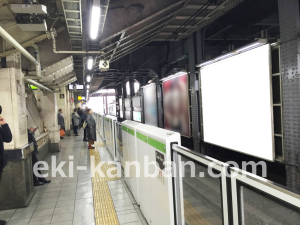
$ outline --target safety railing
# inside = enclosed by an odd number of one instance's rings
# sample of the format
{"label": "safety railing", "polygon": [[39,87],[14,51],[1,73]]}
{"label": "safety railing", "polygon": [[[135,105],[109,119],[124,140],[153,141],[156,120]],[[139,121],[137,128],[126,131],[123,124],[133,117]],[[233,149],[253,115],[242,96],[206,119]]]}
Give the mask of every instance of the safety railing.
{"label": "safety railing", "polygon": [[[300,196],[277,184],[253,174],[231,166],[227,164],[191,150],[176,144],[172,145],[172,160],[175,166],[173,166],[173,190],[176,224],[180,225],[191,224],[220,225],[241,225],[256,224],[260,225],[271,224],[276,224],[295,225],[300,224]],[[123,151],[122,130],[121,123],[114,121],[116,157],[123,167]],[[102,127],[101,126],[100,116],[97,121],[98,128]]]}
{"label": "safety railing", "polygon": [[122,131],[122,124],[120,122],[116,121],[114,121],[115,130],[114,128],[115,135],[115,139],[116,153],[116,157],[119,161],[121,164],[123,170],[123,148]]}
{"label": "safety railing", "polygon": [[[176,213],[178,224],[198,224],[225,225],[229,224],[237,225],[260,224],[282,224],[291,225],[300,224],[300,196],[280,186],[265,179],[248,172],[232,167],[227,164],[201,154],[196,153],[186,148],[176,145],[172,145],[172,151],[173,161],[175,165],[173,173],[177,176],[174,176],[173,185]],[[194,164],[194,168],[190,167]]]}

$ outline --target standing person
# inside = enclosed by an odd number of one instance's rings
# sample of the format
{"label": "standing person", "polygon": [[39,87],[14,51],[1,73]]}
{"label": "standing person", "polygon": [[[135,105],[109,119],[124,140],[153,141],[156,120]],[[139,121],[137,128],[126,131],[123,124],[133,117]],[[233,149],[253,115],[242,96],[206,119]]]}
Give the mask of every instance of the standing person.
{"label": "standing person", "polygon": [[[81,120],[81,127],[86,119],[87,115],[87,111],[86,110],[82,113]],[[87,126],[84,130],[84,134],[83,141],[88,141],[87,134]]]}
{"label": "standing person", "polygon": [[[65,127],[64,118],[62,114],[63,113],[62,109],[59,109],[58,112],[58,125],[60,125],[60,128],[64,130],[65,130]],[[61,139],[64,139],[62,136]]]}
{"label": "standing person", "polygon": [[81,121],[81,119],[77,112],[77,110],[75,107],[74,112],[72,116],[72,119],[74,128],[74,132],[75,136],[79,136],[78,133],[78,128]]}
{"label": "standing person", "polygon": [[92,146],[96,140],[96,123],[92,115],[92,109],[88,109],[87,111],[87,113],[88,111],[86,120],[87,124],[87,132],[89,145],[88,147],[89,149],[93,149],[96,147]]}
{"label": "standing person", "polygon": [[[38,153],[38,147],[37,142],[35,138],[35,131],[39,128],[34,128],[30,127],[32,128],[28,129],[28,142],[30,143],[34,143],[34,151],[32,153],[32,166],[34,167],[35,164],[39,161],[37,157]],[[39,186],[52,182],[49,180],[47,180],[43,177],[38,177],[36,176],[34,170],[33,172],[33,176],[34,186]],[[37,173],[40,175],[42,175],[41,171],[38,169],[37,168]]]}
{"label": "standing person", "polygon": [[[8,125],[2,117],[0,115],[0,183],[1,181],[2,173],[4,168],[7,164],[7,160],[6,156],[4,152],[4,146],[3,142],[8,143],[12,141],[12,134],[10,129]],[[5,225],[6,223],[6,221],[0,220],[0,225]],[[2,113],[2,109],[0,105],[0,114]]]}
{"label": "standing person", "polygon": [[81,118],[83,113],[83,112],[80,107],[78,107],[77,112],[77,113]]}

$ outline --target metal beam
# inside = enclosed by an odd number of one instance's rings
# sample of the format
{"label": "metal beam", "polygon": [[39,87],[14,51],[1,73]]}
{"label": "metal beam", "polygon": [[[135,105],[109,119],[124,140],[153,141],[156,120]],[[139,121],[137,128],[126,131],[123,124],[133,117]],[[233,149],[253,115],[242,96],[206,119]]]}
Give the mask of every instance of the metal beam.
{"label": "metal beam", "polygon": [[[187,20],[191,18],[191,16],[177,16],[173,19],[178,20]],[[196,20],[201,20],[205,18],[200,16],[198,17],[193,18]]]}
{"label": "metal beam", "polygon": [[[143,33],[139,36],[138,36],[135,38],[131,39],[128,41],[119,46],[119,48],[127,45],[130,43],[136,41],[134,40],[139,40],[144,36],[152,33],[158,29],[162,26],[165,25],[164,23],[160,25],[159,25],[154,28],[149,30],[149,31]],[[112,51],[114,50],[111,50],[106,53],[106,54],[111,52]]]}
{"label": "metal beam", "polygon": [[124,37],[126,33],[126,31],[124,31],[120,37],[120,39],[117,43],[116,47],[114,48],[113,52],[110,56],[110,60],[112,60],[113,57],[121,43],[123,38],[124,38]]}
{"label": "metal beam", "polygon": [[151,20],[164,13],[175,7],[180,6],[178,5],[183,4],[190,1],[188,0],[181,0],[164,9],[141,21],[125,29],[110,36],[104,39],[99,43],[102,44],[115,37],[122,34],[123,32],[127,32],[127,31],[136,27]]}
{"label": "metal beam", "polygon": [[152,39],[148,40],[146,40],[146,41],[134,46],[135,47],[133,47],[121,54],[116,56],[115,57],[112,61],[113,62],[123,57],[129,53],[127,52],[132,52],[144,46],[145,45],[146,45],[151,42],[152,42]]}
{"label": "metal beam", "polygon": [[152,39],[156,34],[154,32],[154,34],[149,37],[150,36],[145,37],[134,43],[123,48],[122,49],[119,53],[118,51],[118,55],[122,54],[122,52],[123,52],[127,49],[133,46],[139,45],[139,43],[144,42],[145,42]]}
{"label": "metal beam", "polygon": [[[161,32],[173,19],[174,21],[174,19],[178,14],[179,13],[183,10],[184,10],[187,5],[190,1],[191,0],[185,1],[184,5],[179,9],[172,13],[167,17],[171,17],[170,16],[172,17],[163,23],[163,27],[157,30],[159,31],[155,32],[157,33],[153,35],[150,41],[145,41],[146,44],[147,42],[147,44],[151,42],[152,42],[152,41],[156,35],[157,34]],[[135,50],[137,49],[132,48]],[[126,52],[128,52],[127,50]]]}
{"label": "metal beam", "polygon": [[[204,6],[202,5],[198,4],[200,5],[196,4],[190,4],[188,5],[187,5],[186,9],[193,9],[197,10],[202,8]],[[218,6],[210,6],[207,8],[211,10],[216,8]]]}
{"label": "metal beam", "polygon": [[[202,27],[206,25],[207,22],[211,22],[227,12],[229,10],[233,8],[245,0],[226,0],[218,6],[208,14],[202,19],[195,24],[185,32],[176,39],[179,40],[202,28]],[[220,11],[220,13],[218,15],[216,11]],[[217,15],[213,15],[216,13]],[[228,5],[228,6],[226,5],[227,3]],[[204,24],[201,24],[202,23]]]}
{"label": "metal beam", "polygon": [[206,39],[210,39],[214,37],[228,29],[232,27],[232,25],[230,25],[220,30],[209,37]]}

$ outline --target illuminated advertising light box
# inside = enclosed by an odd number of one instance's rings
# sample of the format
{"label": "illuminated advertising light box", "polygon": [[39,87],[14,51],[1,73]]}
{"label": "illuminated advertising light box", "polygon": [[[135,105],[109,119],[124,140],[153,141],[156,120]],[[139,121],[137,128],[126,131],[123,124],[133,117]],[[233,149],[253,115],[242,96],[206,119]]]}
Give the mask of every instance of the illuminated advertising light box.
{"label": "illuminated advertising light box", "polygon": [[156,89],[156,85],[154,84],[149,84],[151,85],[144,86],[143,89],[144,106],[145,124],[156,126],[158,125],[157,112],[157,104]]}
{"label": "illuminated advertising light box", "polygon": [[163,81],[163,95],[164,117],[164,121],[165,129],[172,130],[181,133],[182,136],[190,137],[190,119],[189,104],[188,81],[188,77],[187,73],[181,73],[177,76],[173,76],[168,79]]}
{"label": "illuminated advertising light box", "polygon": [[139,122],[141,122],[142,121],[141,116],[141,112],[139,112],[133,111],[133,120]]}
{"label": "illuminated advertising light box", "polygon": [[274,139],[273,122],[271,76],[270,45],[265,45],[203,67],[200,69],[203,119],[203,133],[205,142],[220,146],[246,154],[274,162]]}

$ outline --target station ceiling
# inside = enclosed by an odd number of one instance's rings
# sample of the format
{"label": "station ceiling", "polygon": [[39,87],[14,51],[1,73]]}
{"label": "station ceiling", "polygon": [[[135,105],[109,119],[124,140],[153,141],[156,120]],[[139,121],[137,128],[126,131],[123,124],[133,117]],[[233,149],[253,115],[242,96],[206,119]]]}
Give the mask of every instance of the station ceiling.
{"label": "station ceiling", "polygon": [[[98,38],[92,42],[89,36],[89,18],[92,0],[83,0],[76,2],[76,0],[39,0],[39,3],[47,5],[49,14],[47,21],[48,31],[52,26],[57,32],[57,49],[62,50],[91,51],[101,50],[105,53],[97,56],[96,66],[100,58],[110,60],[112,67],[104,76],[95,76],[89,92],[93,92],[106,85],[113,86],[117,84],[104,77],[124,76],[124,72],[120,72],[114,68],[114,63],[133,52],[146,46],[162,43],[184,40],[190,35],[200,29],[205,30],[205,44],[208,48],[214,46],[242,45],[262,35],[261,30],[268,32],[268,36],[275,39],[279,37],[277,1],[271,0],[179,0],[153,0],[149,1],[141,0],[101,0],[101,21]],[[22,0],[0,0],[0,25],[8,32],[21,44],[25,45],[29,51],[34,52],[29,46],[35,43],[39,46],[42,70],[72,56],[72,71],[63,75],[52,82],[52,86],[59,85],[58,79],[73,83],[74,78],[70,73],[75,75],[78,83],[83,84],[86,73],[85,66],[85,55],[71,54],[54,54],[52,47],[52,42],[46,32],[22,32],[15,22],[15,15],[10,9],[9,4],[22,3]],[[13,52],[13,48],[7,44],[0,43],[0,56],[4,57]],[[23,71],[32,71],[32,67],[25,63],[23,67]],[[144,71],[140,75],[149,74]],[[47,80],[46,85],[51,81]]]}

